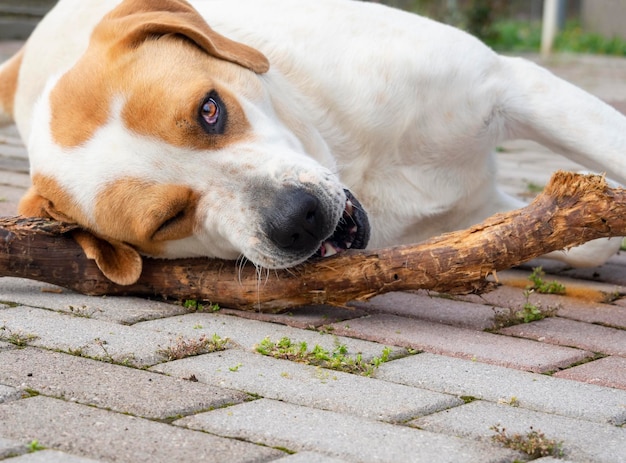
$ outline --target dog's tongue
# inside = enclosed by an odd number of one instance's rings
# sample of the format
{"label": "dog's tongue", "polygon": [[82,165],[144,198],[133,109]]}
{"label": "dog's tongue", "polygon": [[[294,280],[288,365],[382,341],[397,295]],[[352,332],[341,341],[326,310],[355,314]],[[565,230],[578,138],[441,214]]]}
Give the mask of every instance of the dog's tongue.
{"label": "dog's tongue", "polygon": [[346,203],[343,215],[338,224],[333,234],[323,242],[316,254],[317,256],[326,257],[342,252],[348,249],[364,249],[368,244],[370,233],[370,227],[367,215],[361,205],[349,190],[344,190],[346,197]]}

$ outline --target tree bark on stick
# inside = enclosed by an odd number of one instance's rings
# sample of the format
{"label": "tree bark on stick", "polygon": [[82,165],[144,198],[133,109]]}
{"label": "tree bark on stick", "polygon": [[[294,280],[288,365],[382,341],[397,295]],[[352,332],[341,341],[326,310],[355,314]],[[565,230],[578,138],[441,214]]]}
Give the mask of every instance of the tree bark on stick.
{"label": "tree bark on stick", "polygon": [[225,307],[273,312],[308,304],[327,304],[341,306],[352,300],[366,300],[376,295],[391,291],[424,289],[455,294],[486,292],[492,284],[485,279],[492,273],[520,264],[549,252],[575,246],[596,238],[626,236],[626,190],[609,188],[602,176],[557,172],[543,192],[531,204],[521,209],[495,215],[468,229],[442,235],[421,243],[374,250],[352,250],[328,258],[312,260],[294,268],[282,270],[258,270],[252,265],[242,266],[232,261],[199,258],[166,260],[145,258],[143,272],[137,283],[122,287],[106,279],[92,261],[88,259],[70,236],[75,226],[41,219],[17,218],[0,219],[0,276],[11,276],[39,280],[91,295],[130,295],[207,300]]}

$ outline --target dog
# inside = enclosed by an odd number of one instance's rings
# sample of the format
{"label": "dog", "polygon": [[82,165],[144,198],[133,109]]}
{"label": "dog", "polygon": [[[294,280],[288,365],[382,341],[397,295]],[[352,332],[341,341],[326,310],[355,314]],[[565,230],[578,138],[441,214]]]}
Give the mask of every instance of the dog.
{"label": "dog", "polygon": [[[219,0],[188,2],[181,0],[60,0],[34,31],[22,50],[0,67],[0,122],[15,122],[29,152],[32,186],[18,205],[20,214],[78,223],[83,230],[74,237],[110,280],[123,285],[133,284],[141,273],[142,255],[169,258],[201,256],[246,260],[265,268],[290,268],[316,255],[328,255],[345,250],[419,242],[434,235],[470,226],[493,214],[522,206],[522,202],[502,192],[496,185],[494,147],[509,138],[531,139],[619,182],[626,182],[626,117],[593,96],[524,59],[500,56],[468,33],[420,16],[373,3],[344,0]],[[573,265],[599,265],[618,250],[621,239],[595,241],[553,256]]]}

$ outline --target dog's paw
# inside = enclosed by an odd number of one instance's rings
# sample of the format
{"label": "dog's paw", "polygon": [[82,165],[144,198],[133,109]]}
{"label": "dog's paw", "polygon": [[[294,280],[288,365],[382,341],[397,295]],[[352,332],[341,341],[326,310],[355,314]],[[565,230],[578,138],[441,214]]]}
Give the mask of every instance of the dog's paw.
{"label": "dog's paw", "polygon": [[590,241],[579,246],[574,247],[568,250],[556,251],[547,254],[543,257],[560,261],[577,268],[592,267],[598,266],[603,264],[620,249],[623,237],[615,237],[611,238],[603,238]]}

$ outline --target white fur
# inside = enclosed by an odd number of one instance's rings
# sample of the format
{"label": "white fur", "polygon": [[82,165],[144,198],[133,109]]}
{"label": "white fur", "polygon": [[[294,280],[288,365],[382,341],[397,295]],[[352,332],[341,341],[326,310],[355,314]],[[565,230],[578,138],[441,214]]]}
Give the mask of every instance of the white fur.
{"label": "white fur", "polygon": [[[18,89],[16,120],[22,136],[29,140],[33,173],[63,173],[62,183],[86,210],[102,186],[122,176],[133,175],[164,182],[184,182],[202,192],[201,223],[194,237],[168,245],[167,256],[206,255],[233,259],[241,254],[264,265],[275,266],[274,257],[263,251],[255,234],[245,230],[253,213],[245,203],[214,205],[220,189],[236,192],[246,189],[245,178],[224,180],[224,168],[233,159],[253,163],[262,177],[277,183],[313,182],[327,188],[329,201],[337,201],[345,184],[367,209],[372,227],[371,248],[418,241],[440,233],[467,227],[496,212],[518,207],[522,203],[499,190],[495,183],[494,146],[510,138],[534,139],[582,164],[626,183],[626,118],[597,99],[524,59],[500,57],[474,38],[452,27],[373,3],[344,0],[216,0],[191,2],[216,31],[261,50],[270,59],[271,71],[258,77],[262,90],[251,96],[242,95],[241,103],[252,126],[254,139],[209,154],[176,148],[129,132],[115,116],[85,145],[68,154],[55,145],[48,133],[47,94],[54,81],[42,92],[44,80],[69,68],[85,49],[91,27],[120,1],[62,0],[28,43]],[[598,265],[618,249],[620,240],[616,239],[574,249],[571,259],[562,252],[554,256],[579,265]],[[73,34],[58,35],[70,23]],[[42,47],[41,43],[54,44],[52,49]]]}

